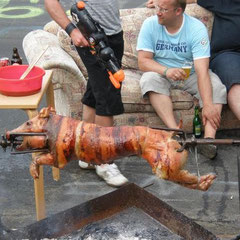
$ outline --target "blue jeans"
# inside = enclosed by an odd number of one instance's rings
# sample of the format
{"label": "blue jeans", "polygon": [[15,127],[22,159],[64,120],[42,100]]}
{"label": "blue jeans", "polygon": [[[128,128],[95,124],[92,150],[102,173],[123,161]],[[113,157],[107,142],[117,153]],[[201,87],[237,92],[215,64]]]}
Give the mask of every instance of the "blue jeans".
{"label": "blue jeans", "polygon": [[214,73],[216,73],[219,77],[222,82],[226,87],[228,92],[234,84],[240,84],[240,52],[224,52],[219,54],[210,62],[210,67]]}

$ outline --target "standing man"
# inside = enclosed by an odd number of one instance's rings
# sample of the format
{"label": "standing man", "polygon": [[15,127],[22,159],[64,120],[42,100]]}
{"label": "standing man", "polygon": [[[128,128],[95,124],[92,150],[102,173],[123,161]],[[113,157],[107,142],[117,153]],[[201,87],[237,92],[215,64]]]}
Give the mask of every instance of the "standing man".
{"label": "standing man", "polygon": [[[216,130],[220,125],[222,104],[226,104],[226,89],[217,76],[209,70],[210,45],[206,28],[202,22],[184,13],[186,2],[185,0],[156,0],[154,3],[157,14],[145,20],[140,31],[137,44],[139,68],[145,72],[140,81],[143,97],[148,96],[153,107],[166,126],[170,128],[177,128],[178,126],[174,117],[172,102],[170,96],[170,88],[179,88],[190,93],[199,99],[200,106],[202,107],[202,118],[204,126],[204,138],[215,138]],[[207,157],[212,159],[216,156],[217,152],[216,146],[212,145],[207,145],[202,147],[202,153]],[[185,61],[193,62],[193,67],[189,78],[185,80],[185,73],[181,67]]]}
{"label": "standing man", "polygon": [[[115,88],[110,81],[107,71],[100,65],[95,56],[90,53],[89,44],[77,27],[70,21],[60,3],[58,0],[45,0],[45,7],[52,18],[54,20],[67,32],[76,48],[88,72],[88,76],[87,89],[82,99],[83,107],[83,121],[91,123],[95,123],[101,126],[113,126],[113,116],[115,115],[122,114],[124,110],[120,90]],[[108,38],[108,42],[118,60],[120,65],[122,60],[124,45],[123,38],[123,34],[120,22],[118,3],[117,0],[87,0],[89,1],[84,1],[87,9],[91,16],[104,30]],[[97,175],[104,179],[108,185],[118,187],[127,183],[128,181],[119,171],[116,164],[103,164],[105,165],[95,166]],[[79,162],[80,167],[85,169],[94,168],[84,162],[80,161]]]}

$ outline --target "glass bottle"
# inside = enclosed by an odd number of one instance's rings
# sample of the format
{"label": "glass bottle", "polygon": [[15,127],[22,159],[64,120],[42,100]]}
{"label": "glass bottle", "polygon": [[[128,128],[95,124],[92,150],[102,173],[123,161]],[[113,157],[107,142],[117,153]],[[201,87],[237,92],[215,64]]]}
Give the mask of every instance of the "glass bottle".
{"label": "glass bottle", "polygon": [[196,105],[194,111],[193,126],[193,133],[196,138],[200,138],[201,136],[201,129],[202,131],[201,120],[199,114],[199,107],[200,106]]}
{"label": "glass bottle", "polygon": [[22,59],[19,54],[18,51],[19,50],[15,47],[14,46],[13,51],[11,62],[11,65],[15,64],[13,63],[22,64]]}

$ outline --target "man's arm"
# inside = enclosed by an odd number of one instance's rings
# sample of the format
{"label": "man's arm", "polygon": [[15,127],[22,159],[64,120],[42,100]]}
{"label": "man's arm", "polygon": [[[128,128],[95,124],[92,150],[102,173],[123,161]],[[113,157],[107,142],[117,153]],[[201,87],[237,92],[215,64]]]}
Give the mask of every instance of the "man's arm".
{"label": "man's arm", "polygon": [[203,123],[205,126],[207,119],[211,124],[216,130],[220,125],[220,115],[217,109],[213,103],[212,96],[212,87],[210,77],[208,72],[209,66],[209,58],[203,58],[194,61],[194,65],[198,80],[198,87],[201,98],[203,102],[203,108],[202,113]]}
{"label": "man's arm", "polygon": [[64,10],[58,0],[45,0],[45,7],[52,19],[56,22],[64,29],[68,26],[67,25],[71,22],[67,16]]}
{"label": "man's arm", "polygon": [[153,53],[151,52],[149,52],[141,50],[139,51],[138,52],[138,65],[140,70],[146,72],[151,71],[156,72],[162,75],[164,75],[164,70],[165,72],[166,67],[153,60]]}
{"label": "man's arm", "polygon": [[[66,29],[66,28],[71,22],[67,16],[64,10],[58,0],[45,0],[45,7],[52,19],[56,22],[64,29]],[[79,46],[87,46],[89,45],[87,41],[81,33],[77,28],[76,28],[71,31],[70,36],[71,37],[74,44],[74,45]]]}
{"label": "man's arm", "polygon": [[179,68],[169,68],[166,66],[164,66],[157,62],[153,59],[153,54],[154,53],[141,50],[139,51],[138,52],[138,65],[140,70],[146,72],[150,71],[158,73],[161,75],[176,81],[179,80],[184,80],[185,76],[185,73],[183,69]]}

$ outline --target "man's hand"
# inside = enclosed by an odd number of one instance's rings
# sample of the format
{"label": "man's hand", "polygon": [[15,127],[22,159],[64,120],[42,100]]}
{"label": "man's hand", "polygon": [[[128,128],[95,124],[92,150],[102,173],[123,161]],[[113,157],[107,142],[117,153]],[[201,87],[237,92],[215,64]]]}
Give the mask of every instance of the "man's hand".
{"label": "man's hand", "polygon": [[175,81],[181,81],[185,79],[186,75],[185,71],[183,69],[179,68],[169,68],[166,73],[166,77],[169,79],[171,79]]}
{"label": "man's hand", "polygon": [[146,4],[146,7],[151,8],[155,8],[154,1],[155,0],[148,0]]}
{"label": "man's hand", "polygon": [[203,125],[206,125],[206,122],[209,121],[213,128],[216,129],[220,127],[221,116],[216,106],[217,105],[211,104],[206,104],[208,105],[204,105],[202,109],[202,115]]}
{"label": "man's hand", "polygon": [[85,47],[89,46],[89,44],[85,37],[82,34],[79,30],[79,28],[78,30],[77,28],[73,30],[70,35],[74,45],[80,47]]}

